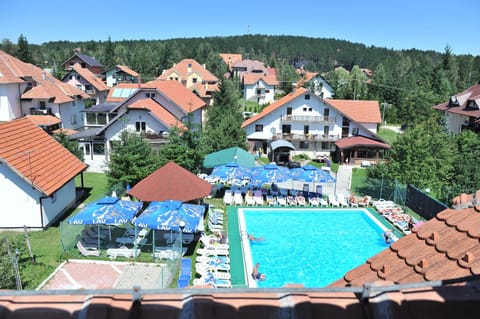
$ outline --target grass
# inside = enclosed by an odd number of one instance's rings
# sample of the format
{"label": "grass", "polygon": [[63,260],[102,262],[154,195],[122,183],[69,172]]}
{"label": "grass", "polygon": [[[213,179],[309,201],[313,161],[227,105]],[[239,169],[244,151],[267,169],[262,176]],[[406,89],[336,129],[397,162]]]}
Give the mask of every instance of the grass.
{"label": "grass", "polygon": [[388,143],[391,144],[397,139],[398,135],[399,134],[394,131],[386,128],[380,128],[377,134]]}

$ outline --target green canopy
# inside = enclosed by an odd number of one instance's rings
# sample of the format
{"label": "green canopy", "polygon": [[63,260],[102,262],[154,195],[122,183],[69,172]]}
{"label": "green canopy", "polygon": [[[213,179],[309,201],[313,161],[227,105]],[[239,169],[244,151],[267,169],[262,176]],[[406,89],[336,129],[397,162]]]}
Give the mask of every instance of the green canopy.
{"label": "green canopy", "polygon": [[243,149],[238,147],[234,147],[208,154],[205,158],[202,165],[206,168],[212,168],[216,166],[224,165],[230,162],[234,162],[238,163],[241,167],[251,168],[255,166],[255,160],[254,156]]}

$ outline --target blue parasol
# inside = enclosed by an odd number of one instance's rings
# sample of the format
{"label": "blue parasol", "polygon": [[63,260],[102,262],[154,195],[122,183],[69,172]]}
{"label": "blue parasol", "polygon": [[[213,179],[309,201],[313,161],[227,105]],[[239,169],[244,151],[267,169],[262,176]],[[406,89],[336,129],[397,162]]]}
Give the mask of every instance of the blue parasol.
{"label": "blue parasol", "polygon": [[272,163],[259,167],[255,167],[250,170],[253,184],[258,185],[269,183],[276,183],[285,181],[291,178],[289,169],[287,167],[279,166],[273,163]]}
{"label": "blue parasol", "polygon": [[301,168],[295,168],[290,170],[291,176],[293,180],[309,182],[322,183],[335,183],[335,178],[328,173],[328,172],[316,167],[312,165],[306,165]]}
{"label": "blue parasol", "polygon": [[203,220],[205,209],[205,205],[186,204],[179,201],[167,200],[168,201],[156,202],[151,202],[144,212],[133,221],[134,225],[136,226],[158,230],[170,230],[179,231],[180,222],[184,221],[185,225],[183,232],[188,233],[192,233],[196,232],[200,221]]}
{"label": "blue parasol", "polygon": [[223,179],[229,180],[238,179],[248,179],[249,177],[249,172],[248,168],[241,166],[236,162],[230,162],[226,164],[214,167],[212,171],[211,176],[216,177]]}
{"label": "blue parasol", "polygon": [[90,203],[76,214],[68,219],[68,223],[71,224],[84,225],[93,224],[114,225],[125,224],[131,220],[141,208],[143,204],[142,202],[126,201],[111,197],[104,197],[98,201]]}

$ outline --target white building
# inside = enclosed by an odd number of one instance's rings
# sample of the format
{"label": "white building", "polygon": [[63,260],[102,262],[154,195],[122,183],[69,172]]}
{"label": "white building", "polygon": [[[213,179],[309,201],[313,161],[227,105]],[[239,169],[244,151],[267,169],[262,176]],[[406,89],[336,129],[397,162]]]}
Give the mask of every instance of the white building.
{"label": "white building", "polygon": [[0,223],[0,228],[44,228],[57,220],[75,203],[76,199],[75,177],[86,169],[87,165],[73,155],[53,138],[26,117],[0,124],[0,190],[0,198],[3,214]]}
{"label": "white building", "polygon": [[[344,138],[355,136],[361,136],[376,142],[371,145],[360,145],[365,147],[382,148],[390,148],[376,134],[377,126],[381,121],[379,106],[377,101],[324,100],[305,88],[300,88],[263,109],[262,112],[245,121],[241,126],[245,128],[248,142],[252,151],[260,150],[269,151],[269,143],[276,140],[284,140],[292,144],[294,150],[293,154],[304,153],[314,158],[320,155],[329,155],[337,150],[336,143]],[[353,159],[358,157],[358,145],[349,145],[344,154],[338,154],[339,159],[345,157]]]}

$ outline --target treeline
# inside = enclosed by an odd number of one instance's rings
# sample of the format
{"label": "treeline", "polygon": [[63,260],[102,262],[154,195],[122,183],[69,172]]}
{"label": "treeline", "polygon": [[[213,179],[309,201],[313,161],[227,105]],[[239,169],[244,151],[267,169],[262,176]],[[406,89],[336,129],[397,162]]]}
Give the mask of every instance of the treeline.
{"label": "treeline", "polygon": [[[181,59],[192,58],[203,64],[220,79],[227,69],[219,57],[219,53],[241,53],[244,59],[253,59],[263,61],[266,65],[280,69],[277,75],[284,89],[286,83],[294,82],[299,78],[292,70],[297,66],[303,65],[306,70],[320,72],[324,75],[335,90],[338,98],[374,99],[387,104],[385,115],[387,121],[399,123],[409,123],[423,121],[432,115],[430,106],[446,101],[448,97],[464,90],[480,80],[480,56],[464,55],[455,55],[448,46],[443,52],[413,50],[396,50],[371,46],[340,40],[290,36],[249,35],[224,37],[184,38],[164,40],[149,40],[97,41],[75,42],[64,41],[48,42],[41,45],[29,45],[27,40],[22,34],[16,44],[6,39],[1,42],[0,49],[36,65],[54,70],[56,77],[62,77],[62,64],[71,56],[76,48],[80,48],[82,52],[95,58],[108,68],[118,64],[126,65],[141,74],[144,81],[152,79]],[[367,80],[359,71],[364,68],[373,70],[373,77]],[[25,45],[29,54],[25,56]]]}

